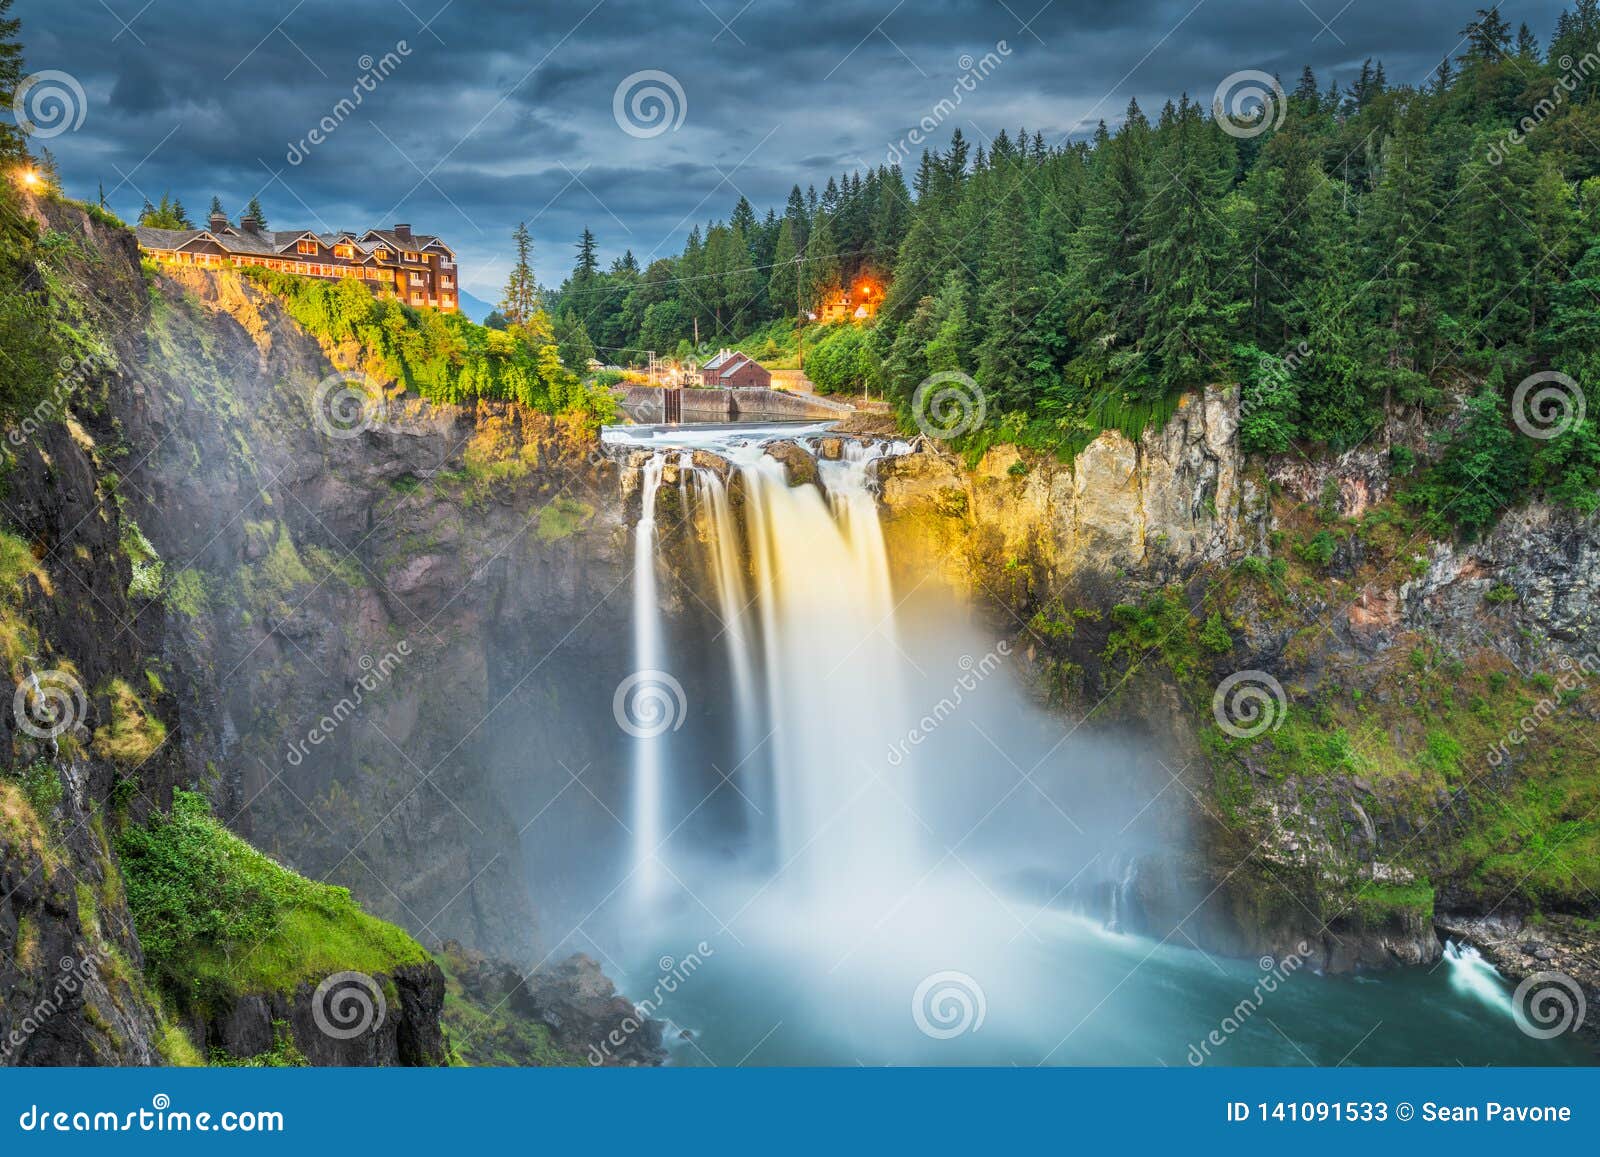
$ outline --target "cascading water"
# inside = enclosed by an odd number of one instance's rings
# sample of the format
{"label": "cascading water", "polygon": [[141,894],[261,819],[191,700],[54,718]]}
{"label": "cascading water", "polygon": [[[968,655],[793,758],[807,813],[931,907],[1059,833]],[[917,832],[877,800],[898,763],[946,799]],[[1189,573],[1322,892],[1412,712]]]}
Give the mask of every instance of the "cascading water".
{"label": "cascading water", "polygon": [[[1508,1017],[1483,1016],[1485,1005],[1507,1008],[1505,984],[1477,953],[1450,945],[1442,970],[1412,970],[1353,981],[1284,971],[1262,1014],[1220,1034],[1268,965],[1192,952],[1182,915],[1205,897],[1181,897],[1169,853],[1187,838],[1166,768],[1141,744],[1080,729],[1031,705],[1007,664],[1008,649],[946,596],[894,588],[875,489],[879,465],[908,446],[843,440],[837,456],[819,454],[823,426],[758,430],[723,427],[608,430],[607,441],[632,448],[641,511],[634,531],[633,676],[661,688],[631,736],[626,879],[604,950],[630,996],[661,990],[658,977],[694,973],[651,1011],[689,1033],[675,1055],[681,1063],[1279,1064],[1414,1063],[1418,1040],[1466,1063],[1570,1063],[1584,1058],[1523,1036]],[[796,484],[771,441],[805,445],[821,485]],[[1176,901],[1178,926],[1163,939],[1140,899],[1147,894]]]}
{"label": "cascading water", "polygon": [[[633,584],[634,657],[642,679],[655,679],[664,662],[664,631],[659,612],[656,576],[656,527],[655,506],[666,463],[664,454],[652,456],[643,471],[641,516],[635,530]],[[662,841],[663,749],[664,736],[647,729],[633,743],[632,855],[636,894],[647,901],[658,893],[661,873],[657,853]]]}
{"label": "cascading water", "polygon": [[[771,843],[753,848],[754,858],[776,865],[786,887],[840,902],[866,888],[896,888],[917,863],[909,769],[876,758],[892,744],[906,709],[886,551],[871,489],[873,464],[884,454],[904,450],[903,444],[872,445],[848,441],[839,460],[817,462],[825,488],[791,485],[784,465],[754,441],[722,447],[741,492],[742,522],[734,516],[727,485],[714,467],[696,467],[688,454],[674,450],[655,451],[643,466],[640,517],[635,533],[635,661],[641,673],[670,669],[657,575],[659,547],[655,507],[669,467],[676,466],[682,496],[692,496],[706,530],[706,568],[716,584],[716,608],[730,671],[734,718],[733,763],[752,810],[769,800],[773,813],[750,821]],[[635,740],[633,852],[638,896],[649,897],[659,883],[663,839],[681,802],[673,799],[660,736]]]}

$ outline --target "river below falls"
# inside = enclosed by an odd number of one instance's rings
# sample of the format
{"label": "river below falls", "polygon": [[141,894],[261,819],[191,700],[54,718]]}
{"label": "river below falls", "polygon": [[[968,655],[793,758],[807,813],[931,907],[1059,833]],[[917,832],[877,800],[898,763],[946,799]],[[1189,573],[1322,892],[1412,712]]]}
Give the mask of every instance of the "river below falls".
{"label": "river below falls", "polygon": [[[1287,969],[1280,961],[1230,959],[1136,935],[1118,934],[1079,914],[1017,910],[1029,931],[1010,939],[997,927],[993,946],[836,964],[849,944],[802,957],[758,938],[740,946],[708,920],[703,943],[722,945],[708,956],[695,953],[694,922],[660,940],[660,952],[626,971],[630,999],[658,997],[653,1015],[669,1024],[667,1044],[673,1065],[861,1065],[1384,1066],[1583,1065],[1596,1063],[1590,1048],[1569,1034],[1542,1041],[1522,1033],[1512,1015],[1511,986],[1472,953],[1431,966],[1334,977]],[[931,976],[945,977],[927,990],[918,987]],[[943,984],[944,1008],[931,1004]]]}
{"label": "river below falls", "polygon": [[[1324,977],[1297,956],[1236,960],[1202,951],[1182,922],[1164,938],[1122,931],[1155,926],[1139,917],[1135,879],[1192,842],[1187,811],[1148,739],[1074,727],[1033,703],[1014,671],[1008,642],[948,601],[919,605],[893,584],[876,501],[876,462],[909,446],[848,441],[822,448],[826,425],[609,428],[606,439],[633,456],[642,499],[634,537],[633,670],[612,707],[628,739],[628,798],[606,808],[627,835],[620,862],[566,944],[601,956],[629,1000],[667,1026],[672,1062],[683,1065],[1563,1065],[1593,1063],[1591,1049],[1571,1035],[1538,1040],[1514,1019],[1510,986],[1473,950],[1453,947],[1435,966]],[[821,486],[790,486],[784,463],[766,451],[778,440],[813,457]],[[694,460],[693,450],[714,451],[722,466]]]}

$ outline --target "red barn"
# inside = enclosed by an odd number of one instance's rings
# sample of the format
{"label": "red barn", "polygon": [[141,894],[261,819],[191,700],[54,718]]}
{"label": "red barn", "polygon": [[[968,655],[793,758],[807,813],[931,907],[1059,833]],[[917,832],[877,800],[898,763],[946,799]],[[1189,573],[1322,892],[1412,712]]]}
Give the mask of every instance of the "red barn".
{"label": "red barn", "polygon": [[771,373],[744,353],[724,349],[700,368],[701,386],[731,388],[771,388]]}

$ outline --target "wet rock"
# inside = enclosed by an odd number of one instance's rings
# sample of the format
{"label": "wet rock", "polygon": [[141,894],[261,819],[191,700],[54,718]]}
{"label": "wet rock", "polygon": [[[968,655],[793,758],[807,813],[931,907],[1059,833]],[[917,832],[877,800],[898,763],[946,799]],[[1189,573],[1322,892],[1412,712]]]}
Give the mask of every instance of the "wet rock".
{"label": "wet rock", "polygon": [[661,1064],[666,1055],[662,1045],[663,1023],[643,1017],[603,974],[597,962],[585,955],[579,954],[527,978],[530,1011],[549,1026],[558,1046],[597,1065],[633,1067]]}
{"label": "wet rock", "polygon": [[784,465],[789,484],[793,486],[818,484],[818,473],[815,459],[802,446],[791,440],[781,440],[773,443],[766,447],[766,454]]}

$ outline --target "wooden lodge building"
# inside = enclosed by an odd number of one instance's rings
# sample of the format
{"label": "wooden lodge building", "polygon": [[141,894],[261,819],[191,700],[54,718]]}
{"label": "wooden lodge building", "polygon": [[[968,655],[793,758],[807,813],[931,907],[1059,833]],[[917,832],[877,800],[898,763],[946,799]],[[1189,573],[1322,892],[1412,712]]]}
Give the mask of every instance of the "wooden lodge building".
{"label": "wooden lodge building", "polygon": [[700,384],[706,387],[741,388],[771,388],[771,373],[748,356],[740,352],[724,349],[700,367]]}
{"label": "wooden lodge building", "polygon": [[211,268],[255,266],[308,277],[361,280],[374,288],[390,288],[408,305],[451,311],[458,310],[458,276],[454,252],[436,236],[413,233],[408,224],[396,224],[390,229],[318,234],[310,231],[272,231],[263,228],[255,218],[246,216],[235,227],[222,214],[213,214],[205,229],[171,230],[139,226],[134,231],[141,249],[157,262]]}

